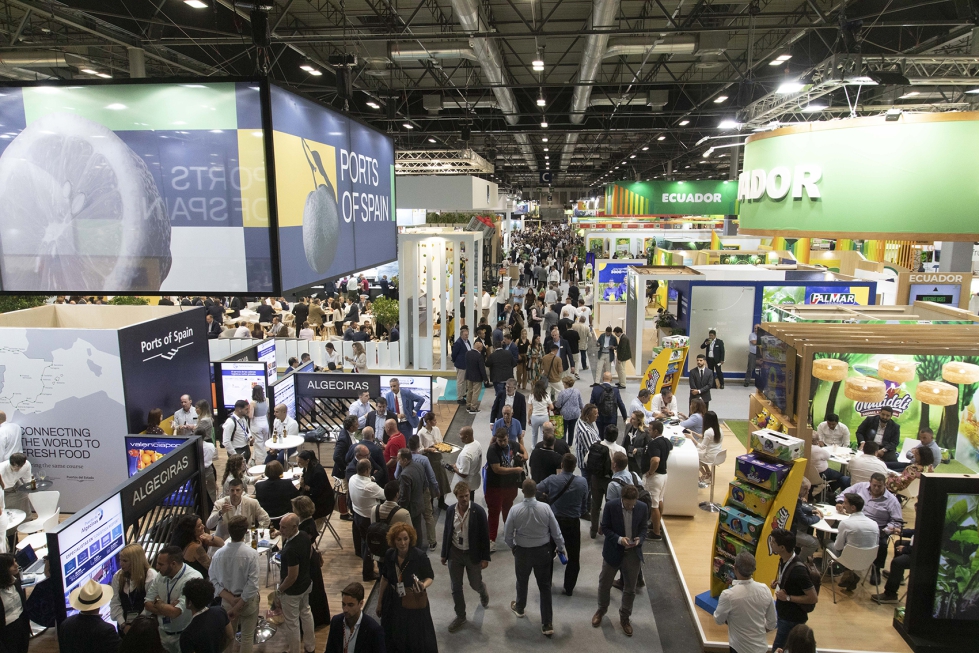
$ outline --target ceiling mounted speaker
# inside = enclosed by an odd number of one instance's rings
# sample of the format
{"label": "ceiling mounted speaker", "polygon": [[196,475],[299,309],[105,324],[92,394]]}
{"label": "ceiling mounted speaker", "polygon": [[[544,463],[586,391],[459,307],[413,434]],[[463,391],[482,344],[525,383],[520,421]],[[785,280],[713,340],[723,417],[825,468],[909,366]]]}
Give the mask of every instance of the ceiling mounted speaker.
{"label": "ceiling mounted speaker", "polygon": [[471,134],[471,129],[469,125],[463,125],[460,130],[460,137],[462,141],[467,142],[470,140]]}
{"label": "ceiling mounted speaker", "polygon": [[268,19],[268,12],[260,9],[255,9],[250,12],[250,21],[252,33],[253,44],[258,47],[268,47],[270,44],[270,33]]}

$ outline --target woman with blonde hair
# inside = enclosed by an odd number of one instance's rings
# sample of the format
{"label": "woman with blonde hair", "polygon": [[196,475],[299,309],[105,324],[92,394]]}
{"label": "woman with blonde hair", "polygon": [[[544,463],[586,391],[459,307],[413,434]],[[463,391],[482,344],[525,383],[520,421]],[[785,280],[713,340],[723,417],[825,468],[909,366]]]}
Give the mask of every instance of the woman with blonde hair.
{"label": "woman with blonde hair", "polygon": [[124,547],[119,554],[120,570],[113,575],[111,582],[113,593],[110,603],[110,612],[112,619],[116,622],[120,635],[125,636],[134,620],[142,614],[148,614],[145,610],[144,605],[147,587],[157,578],[157,571],[149,564],[142,546],[134,543]]}
{"label": "woman with blonde hair", "polygon": [[248,422],[250,434],[254,444],[252,451],[252,465],[264,464],[267,456],[265,441],[270,437],[269,410],[269,403],[265,395],[265,391],[261,384],[256,384],[252,389],[252,395],[248,410]]}
{"label": "woman with blonde hair", "polygon": [[[387,533],[388,550],[380,566],[381,575],[379,588],[381,597],[377,606],[377,614],[381,619],[388,651],[403,653],[437,653],[438,647],[427,594],[427,590],[434,580],[434,572],[426,552],[417,547],[417,533],[411,525],[403,523],[393,523]],[[398,589],[399,583],[405,590],[404,596],[399,595]]]}
{"label": "woman with blonde hair", "polygon": [[627,453],[630,471],[644,477],[645,472],[642,468],[643,455],[649,442],[649,435],[645,423],[645,411],[638,410],[633,412],[626,426],[623,445]]}
{"label": "woman with blonde hair", "polygon": [[352,372],[355,373],[364,373],[368,371],[367,359],[365,349],[361,342],[353,342],[352,347],[354,355],[353,357],[345,357],[345,360],[351,363],[353,367]]}

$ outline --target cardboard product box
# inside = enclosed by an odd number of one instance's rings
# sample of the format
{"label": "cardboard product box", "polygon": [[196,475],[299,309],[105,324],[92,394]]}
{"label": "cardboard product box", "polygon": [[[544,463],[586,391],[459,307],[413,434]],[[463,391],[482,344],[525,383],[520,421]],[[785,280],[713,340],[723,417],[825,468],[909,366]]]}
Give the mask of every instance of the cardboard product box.
{"label": "cardboard product box", "polygon": [[804,445],[803,440],[769,429],[762,429],[751,433],[750,440],[750,447],[757,453],[761,453],[770,457],[785,461],[790,462],[804,455]]}
{"label": "cardboard product box", "polygon": [[730,483],[729,497],[732,504],[762,518],[766,517],[775,501],[776,494],[746,482],[735,480]]}
{"label": "cardboard product box", "polygon": [[729,585],[736,579],[734,571],[734,566],[732,562],[721,556],[716,556],[713,560],[713,575],[719,580]]}
{"label": "cardboard product box", "polygon": [[791,465],[784,463],[779,463],[755,454],[749,453],[737,457],[736,466],[736,477],[770,491],[777,492],[791,469]]}
{"label": "cardboard product box", "polygon": [[741,511],[731,506],[722,506],[719,513],[720,527],[729,533],[753,545],[757,544],[764,525],[764,519]]}
{"label": "cardboard product box", "polygon": [[748,543],[721,530],[718,534],[715,544],[715,553],[719,553],[729,557],[732,561],[740,552],[745,551],[753,554],[756,548]]}

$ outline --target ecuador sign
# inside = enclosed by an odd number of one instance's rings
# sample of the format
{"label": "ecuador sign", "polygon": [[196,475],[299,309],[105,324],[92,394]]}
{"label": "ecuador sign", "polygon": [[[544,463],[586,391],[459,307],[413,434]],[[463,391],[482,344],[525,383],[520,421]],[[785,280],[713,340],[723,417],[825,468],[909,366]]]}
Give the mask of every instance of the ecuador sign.
{"label": "ecuador sign", "polygon": [[703,181],[671,181],[617,182],[606,187],[606,215],[626,216],[661,215],[733,215],[736,211],[736,197],[737,185],[734,181],[707,180]]}
{"label": "ecuador sign", "polygon": [[979,184],[974,173],[979,167],[979,111],[937,114],[903,114],[898,121],[885,121],[883,116],[824,122],[805,123],[750,136],[745,147],[744,164],[738,188],[740,233],[787,237],[906,238],[974,241],[979,239]]}

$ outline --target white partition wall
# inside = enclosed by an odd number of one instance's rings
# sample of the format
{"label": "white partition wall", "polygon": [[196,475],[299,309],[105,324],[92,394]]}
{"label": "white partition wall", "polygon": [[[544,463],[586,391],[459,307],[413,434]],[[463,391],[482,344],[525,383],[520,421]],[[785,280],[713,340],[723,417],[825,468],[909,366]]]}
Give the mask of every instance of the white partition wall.
{"label": "white partition wall", "polygon": [[[401,340],[400,352],[391,348],[392,368],[412,366],[417,370],[439,369],[444,370],[454,369],[450,356],[452,344],[458,336],[460,328],[464,323],[473,329],[472,318],[478,310],[478,291],[482,286],[482,271],[479,261],[483,238],[481,233],[446,230],[442,232],[426,230],[422,232],[402,234],[399,239],[399,275]],[[448,329],[450,313],[458,318],[460,303],[464,298],[467,319],[454,319],[451,334]],[[460,293],[460,279],[465,279],[467,292],[464,297]],[[436,315],[441,316],[441,325],[435,338]],[[437,366],[435,351],[439,352]]]}

